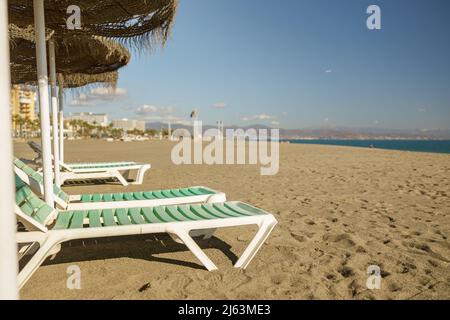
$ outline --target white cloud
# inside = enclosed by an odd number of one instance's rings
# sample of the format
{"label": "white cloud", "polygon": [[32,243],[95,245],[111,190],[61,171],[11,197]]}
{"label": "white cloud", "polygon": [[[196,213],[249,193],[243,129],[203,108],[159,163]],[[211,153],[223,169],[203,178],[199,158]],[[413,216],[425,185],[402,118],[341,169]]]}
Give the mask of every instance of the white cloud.
{"label": "white cloud", "polygon": [[271,120],[275,120],[276,118],[277,117],[266,114],[262,113],[264,114],[259,114],[251,116],[252,117],[248,117],[246,116],[241,118],[242,121],[258,120],[262,121]]}
{"label": "white cloud", "polygon": [[427,107],[421,107],[416,110],[420,113],[426,113],[427,112],[429,108]]}
{"label": "white cloud", "polygon": [[272,121],[271,124],[275,126],[279,126],[280,124],[280,122],[278,121]]}
{"label": "white cloud", "polygon": [[70,102],[70,106],[93,106],[109,101],[116,101],[124,98],[127,94],[127,89],[123,88],[99,87],[91,89],[88,93],[81,93],[77,96]]}
{"label": "white cloud", "polygon": [[138,115],[147,115],[155,112],[159,109],[155,106],[151,105],[144,105],[142,106],[137,108],[136,113]]}
{"label": "white cloud", "polygon": [[334,71],[332,69],[329,69],[325,70],[325,73],[331,73]]}
{"label": "white cloud", "polygon": [[224,102],[217,102],[219,103],[215,103],[210,106],[213,108],[218,109],[222,109],[226,107],[226,103]]}
{"label": "white cloud", "polygon": [[263,113],[261,114],[259,114],[251,116],[245,116],[240,119],[243,121],[250,121],[255,120],[264,121],[275,120],[278,118],[275,116],[270,115]]}
{"label": "white cloud", "polygon": [[135,110],[135,114],[139,116],[143,120],[147,121],[160,122],[167,122],[169,121],[175,124],[180,124],[189,125],[190,121],[185,118],[181,116],[175,108],[171,106],[165,106],[159,107],[152,105],[145,104],[139,107]]}

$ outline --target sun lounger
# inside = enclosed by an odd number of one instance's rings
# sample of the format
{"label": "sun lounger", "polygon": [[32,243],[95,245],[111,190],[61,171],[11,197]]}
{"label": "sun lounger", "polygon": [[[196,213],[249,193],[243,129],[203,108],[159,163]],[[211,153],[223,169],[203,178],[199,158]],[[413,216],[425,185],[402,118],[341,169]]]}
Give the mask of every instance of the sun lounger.
{"label": "sun lounger", "polygon": [[[246,268],[266,239],[277,222],[273,215],[250,205],[240,202],[232,202],[186,205],[88,210],[60,211],[49,206],[35,195],[30,187],[16,176],[16,200],[15,211],[19,221],[24,225],[27,231],[17,233],[17,240],[19,244],[31,251],[34,243],[39,243],[39,248],[19,273],[18,280],[20,289],[44,261],[47,257],[56,255],[60,251],[62,242],[80,239],[159,233],[168,233],[176,240],[186,245],[189,249],[209,271],[218,269],[191,237],[196,236],[211,237],[216,228],[249,225],[258,225],[258,231],[234,266],[240,268]],[[23,256],[27,255],[27,249],[21,251]]]}
{"label": "sun lounger", "polygon": [[[188,203],[221,202],[225,202],[226,198],[225,194],[209,188],[201,186],[197,186],[186,188],[161,190],[138,192],[112,193],[102,193],[75,195],[69,195],[60,188],[54,185],[54,196],[55,202],[62,210],[82,210],[106,208],[127,208],[149,206],[168,205]],[[42,175],[34,170],[19,159],[14,158],[14,169],[17,176],[28,185],[31,187],[34,192],[41,196],[44,194]]]}
{"label": "sun lounger", "polygon": [[[78,180],[101,179],[116,178],[123,185],[127,187],[128,183],[127,179],[129,178],[131,171],[136,171],[136,178],[133,184],[142,184],[145,172],[151,168],[150,164],[147,164],[135,162],[111,162],[89,163],[76,163],[68,164],[60,162],[60,181],[62,184],[66,181],[71,180]],[[30,140],[27,144],[37,153],[38,157],[32,160],[36,163],[40,163],[37,160],[42,158],[42,150],[40,145]]]}

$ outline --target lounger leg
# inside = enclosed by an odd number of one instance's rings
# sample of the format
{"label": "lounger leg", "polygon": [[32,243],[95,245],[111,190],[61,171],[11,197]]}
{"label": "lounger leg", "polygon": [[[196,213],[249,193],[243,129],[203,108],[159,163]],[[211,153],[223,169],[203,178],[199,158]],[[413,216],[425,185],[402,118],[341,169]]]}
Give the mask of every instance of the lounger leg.
{"label": "lounger leg", "polygon": [[150,166],[148,165],[143,165],[138,171],[136,176],[136,180],[132,183],[135,184],[142,184],[143,182],[144,176],[146,172],[146,171],[150,169]]}
{"label": "lounger leg", "polygon": [[201,249],[189,235],[189,232],[183,231],[174,232],[176,233],[176,234],[184,243],[190,250],[202,263],[206,268],[209,271],[213,271],[218,269],[215,265],[206,255]]}
{"label": "lounger leg", "polygon": [[245,269],[249,264],[260,248],[267,238],[274,227],[278,223],[274,218],[270,217],[270,218],[265,220],[260,226],[258,231],[250,243],[236,263],[233,267]]}
{"label": "lounger leg", "polygon": [[43,243],[39,249],[30,260],[26,265],[20,272],[18,275],[18,280],[19,288],[20,290],[23,286],[29,279],[32,275],[39,267],[45,260],[51,251],[53,247],[58,243],[57,239],[53,239],[49,238]]}
{"label": "lounger leg", "polygon": [[130,170],[125,170],[122,174],[122,175],[124,178],[124,179],[128,180],[130,175]]}
{"label": "lounger leg", "polygon": [[124,186],[128,186],[128,184],[127,180],[123,177],[119,171],[118,171],[114,173],[113,172],[113,176],[118,179],[120,183]]}

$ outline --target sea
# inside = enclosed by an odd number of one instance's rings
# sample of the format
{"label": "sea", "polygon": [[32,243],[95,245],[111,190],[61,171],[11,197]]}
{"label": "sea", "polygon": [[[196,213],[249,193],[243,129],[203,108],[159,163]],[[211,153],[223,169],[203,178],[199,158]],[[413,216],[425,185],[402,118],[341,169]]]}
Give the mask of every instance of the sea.
{"label": "sea", "polygon": [[419,152],[442,153],[450,154],[450,140],[329,140],[320,139],[316,140],[281,140],[283,141],[287,141],[291,143],[304,144],[313,144],[326,145],[345,146],[368,148],[374,148],[394,150],[407,151]]}

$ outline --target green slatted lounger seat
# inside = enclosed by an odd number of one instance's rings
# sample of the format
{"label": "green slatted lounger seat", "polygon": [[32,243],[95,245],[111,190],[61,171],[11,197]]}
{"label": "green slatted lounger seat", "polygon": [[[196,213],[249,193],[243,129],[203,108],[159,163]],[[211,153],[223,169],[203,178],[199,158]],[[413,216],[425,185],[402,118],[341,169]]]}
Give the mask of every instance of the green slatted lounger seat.
{"label": "green slatted lounger seat", "polygon": [[[187,188],[160,190],[140,192],[110,193],[102,193],[75,195],[69,195],[60,188],[54,185],[54,197],[56,205],[65,210],[82,210],[112,208],[127,208],[177,204],[190,203],[201,203],[226,202],[226,195],[222,192],[217,191],[203,186],[196,186]],[[41,174],[35,171],[21,160],[14,158],[14,169],[17,176],[23,181],[31,187],[33,191],[41,196],[43,195],[43,178]]]}
{"label": "green slatted lounger seat", "polygon": [[[60,181],[62,184],[66,181],[71,180],[107,179],[116,178],[122,185],[127,186],[128,184],[128,180],[131,171],[136,171],[136,178],[132,184],[142,184],[145,173],[151,168],[150,164],[147,164],[135,162],[111,162],[89,163],[78,163],[68,164],[60,162],[61,171],[60,172]],[[41,146],[33,141],[29,141],[28,144],[39,156],[33,160],[41,159],[42,151]]]}
{"label": "green slatted lounger seat", "polygon": [[202,236],[206,239],[210,237],[217,228],[250,225],[258,225],[258,231],[234,266],[240,268],[246,268],[266,239],[277,222],[273,215],[253,206],[240,202],[233,202],[160,206],[148,207],[59,211],[49,206],[38,197],[29,186],[16,176],[16,195],[15,212],[18,219],[25,227],[27,231],[17,232],[17,240],[19,244],[30,244],[39,243],[39,248],[20,271],[18,277],[20,289],[44,261],[47,257],[56,255],[61,247],[61,243],[73,240],[117,236],[150,234],[155,233],[167,233],[179,242],[185,244],[189,249],[209,271],[218,269],[194,241],[193,236]]}

